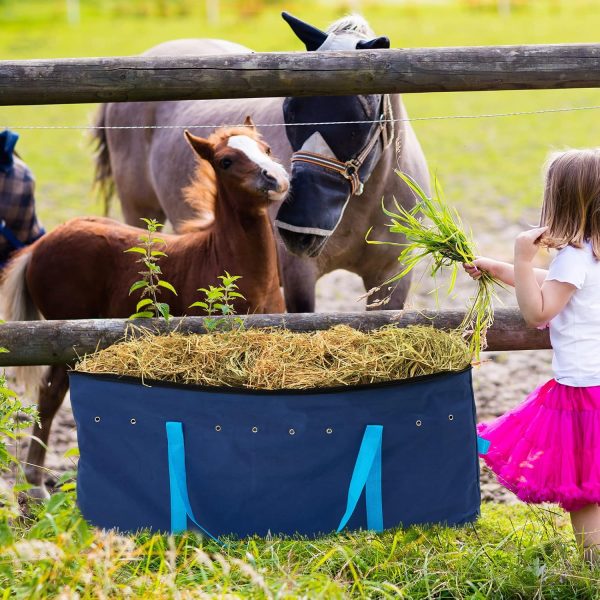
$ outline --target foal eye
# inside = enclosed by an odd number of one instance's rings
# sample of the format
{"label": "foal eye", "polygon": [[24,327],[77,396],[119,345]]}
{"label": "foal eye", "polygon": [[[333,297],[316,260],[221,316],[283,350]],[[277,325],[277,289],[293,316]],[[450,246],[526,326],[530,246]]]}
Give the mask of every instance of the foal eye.
{"label": "foal eye", "polygon": [[268,155],[271,155],[272,153],[272,152],[271,148],[267,146],[265,149],[265,153]]}
{"label": "foal eye", "polygon": [[220,166],[224,169],[228,169],[231,165],[232,164],[232,160],[228,158],[223,158],[220,162]]}

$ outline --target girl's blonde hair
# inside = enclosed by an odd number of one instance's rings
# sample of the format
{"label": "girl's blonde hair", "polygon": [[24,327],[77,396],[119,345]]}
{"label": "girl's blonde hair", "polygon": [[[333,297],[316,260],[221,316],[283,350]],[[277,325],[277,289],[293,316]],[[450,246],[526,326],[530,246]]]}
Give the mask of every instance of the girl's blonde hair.
{"label": "girl's blonde hair", "polygon": [[580,248],[587,239],[591,243],[593,254],[600,260],[600,148],[578,150],[574,149],[552,154],[546,162],[544,195],[541,216],[541,226],[549,226],[543,237],[542,245],[553,248],[561,248],[569,245]]}

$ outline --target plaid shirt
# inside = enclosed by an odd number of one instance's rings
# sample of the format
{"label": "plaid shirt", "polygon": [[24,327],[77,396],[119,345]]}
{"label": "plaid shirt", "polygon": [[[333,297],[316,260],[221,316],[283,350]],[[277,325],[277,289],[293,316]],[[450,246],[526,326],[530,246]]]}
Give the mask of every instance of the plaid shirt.
{"label": "plaid shirt", "polygon": [[[28,244],[36,240],[44,231],[35,214],[34,183],[33,175],[27,165],[15,155],[13,165],[7,172],[0,170],[0,219],[21,243]],[[0,264],[6,261],[10,253],[16,249],[0,231]]]}

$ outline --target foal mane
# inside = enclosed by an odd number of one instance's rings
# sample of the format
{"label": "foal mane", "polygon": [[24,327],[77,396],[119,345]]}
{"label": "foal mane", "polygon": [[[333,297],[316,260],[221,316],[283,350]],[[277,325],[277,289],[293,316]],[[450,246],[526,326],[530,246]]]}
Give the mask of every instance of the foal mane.
{"label": "foal mane", "polygon": [[[177,230],[181,233],[187,233],[207,229],[212,223],[214,219],[215,204],[217,195],[216,174],[210,163],[196,155],[196,168],[189,185],[183,189],[184,201],[197,213],[199,217],[184,221]],[[223,127],[216,130],[207,138],[215,147],[223,143],[229,138],[236,135],[244,135],[259,142],[263,138],[255,129],[244,126],[234,126],[232,127]]]}

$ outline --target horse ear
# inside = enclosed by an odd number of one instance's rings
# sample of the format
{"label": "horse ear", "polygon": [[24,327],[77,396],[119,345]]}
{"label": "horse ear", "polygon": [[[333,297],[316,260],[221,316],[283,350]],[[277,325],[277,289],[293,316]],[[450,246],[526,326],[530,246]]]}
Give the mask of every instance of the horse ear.
{"label": "horse ear", "polygon": [[390,49],[390,42],[389,37],[383,36],[370,40],[362,40],[357,43],[356,48],[359,49]]}
{"label": "horse ear", "polygon": [[244,125],[249,128],[256,132],[256,127],[250,115],[247,115],[244,121]]}
{"label": "horse ear", "polygon": [[288,23],[293,31],[300,40],[305,44],[307,51],[313,51],[318,49],[325,41],[328,36],[326,33],[300,20],[285,11],[282,14],[283,19]]}
{"label": "horse ear", "polygon": [[207,140],[193,135],[187,130],[185,130],[184,133],[186,139],[196,153],[202,158],[206,160],[211,161],[214,155],[214,148],[212,144]]}

